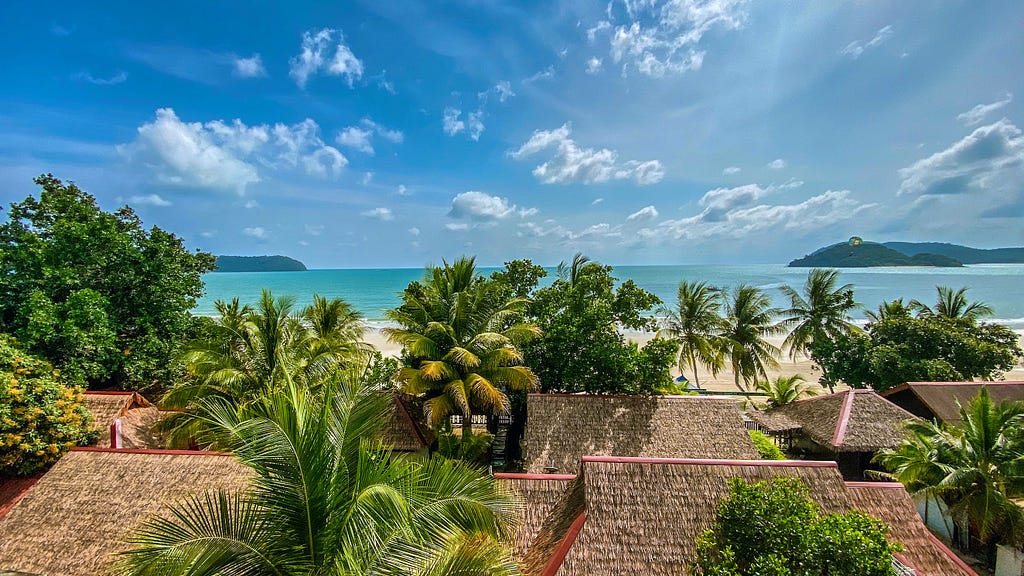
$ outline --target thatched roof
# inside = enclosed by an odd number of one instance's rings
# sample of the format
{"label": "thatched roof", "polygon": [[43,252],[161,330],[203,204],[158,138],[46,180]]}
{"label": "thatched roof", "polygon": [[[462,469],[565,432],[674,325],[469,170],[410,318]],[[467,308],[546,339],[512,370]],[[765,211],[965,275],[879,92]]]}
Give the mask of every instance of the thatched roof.
{"label": "thatched roof", "polygon": [[137,393],[124,391],[88,391],[83,395],[86,406],[94,416],[93,426],[98,429],[100,435],[96,445],[100,447],[110,447],[110,428],[115,421],[124,416],[132,409],[153,407],[144,397]]}
{"label": "thatched roof", "polygon": [[914,415],[888,401],[871,390],[850,390],[807,399],[763,411],[750,411],[749,417],[771,432],[798,430],[815,443],[825,448],[838,452],[872,452],[897,446],[902,438],[901,423],[908,419],[913,419]]}
{"label": "thatched roof", "polygon": [[415,452],[428,447],[434,442],[434,432],[427,426],[424,414],[422,399],[406,394],[395,392],[393,396],[393,403],[384,427],[383,436],[384,442],[391,445],[395,451]]}
{"label": "thatched roof", "polygon": [[539,531],[542,524],[565,491],[570,482],[575,479],[575,475],[543,474],[526,474],[496,473],[494,476],[499,486],[511,492],[521,500],[523,505],[516,520],[516,527],[512,540],[514,555],[517,560],[523,558],[529,546]]}
{"label": "thatched roof", "polygon": [[730,399],[688,396],[608,396],[553,394],[529,394],[527,403],[526,458],[528,472],[540,473],[553,466],[559,473],[575,473],[579,468],[581,457],[587,455],[693,458],[758,458],[758,454],[745,430],[735,401]]}
{"label": "thatched roof", "polygon": [[937,419],[941,422],[956,424],[960,422],[958,403],[965,406],[979,393],[982,387],[986,387],[993,401],[1024,401],[1024,382],[910,382],[883,392],[882,396],[905,409],[926,420]]}
{"label": "thatched roof", "polygon": [[82,576],[102,573],[111,563],[111,553],[126,549],[124,538],[147,517],[191,493],[222,489],[233,491],[243,488],[249,476],[248,469],[229,455],[199,452],[92,449],[73,449],[34,485],[0,522],[0,568],[56,576]]}
{"label": "thatched roof", "polygon": [[891,527],[890,540],[902,543],[905,550],[897,555],[902,562],[914,568],[920,576],[976,576],[976,573],[931,533],[922,521],[915,504],[901,483],[862,482],[847,482],[847,491],[850,501],[850,508],[860,510],[884,521]]}

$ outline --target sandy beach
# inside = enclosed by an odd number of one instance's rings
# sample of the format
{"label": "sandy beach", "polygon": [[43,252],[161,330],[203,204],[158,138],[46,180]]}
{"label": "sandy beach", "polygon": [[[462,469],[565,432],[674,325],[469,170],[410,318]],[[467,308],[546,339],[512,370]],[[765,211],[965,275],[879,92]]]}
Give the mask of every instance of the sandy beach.
{"label": "sandy beach", "polygon": [[[809,358],[803,357],[791,360],[787,354],[779,360],[779,369],[769,371],[769,377],[773,379],[781,375],[788,376],[795,374],[801,374],[808,382],[816,382],[822,373],[815,367]],[[702,387],[716,391],[736,391],[732,372],[727,368],[714,377],[706,369],[700,368],[697,375]],[[365,339],[385,355],[398,357],[401,347],[391,342],[381,333],[380,329],[370,329]],[[1018,365],[1004,375],[1005,380],[1012,381],[1024,381],[1024,367]],[[652,338],[654,333],[629,333],[626,337],[642,345]],[[781,346],[783,337],[770,339],[775,346]],[[1024,347],[1024,331],[1019,331],[1022,345]],[[672,372],[674,376],[679,374],[678,368],[673,367]],[[686,376],[692,380],[692,376],[688,372]]]}

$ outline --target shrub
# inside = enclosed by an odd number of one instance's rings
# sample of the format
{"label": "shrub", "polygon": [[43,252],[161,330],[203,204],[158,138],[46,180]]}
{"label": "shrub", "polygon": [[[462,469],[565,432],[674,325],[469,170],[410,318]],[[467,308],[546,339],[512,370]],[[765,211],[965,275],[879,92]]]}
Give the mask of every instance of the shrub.
{"label": "shrub", "polygon": [[8,337],[0,335],[0,475],[30,475],[48,467],[74,446],[87,444],[96,439],[99,433],[91,428],[92,416],[84,404],[81,387],[66,385],[62,377],[51,365],[16,348]]}
{"label": "shrub", "polygon": [[450,431],[443,431],[438,434],[438,454],[449,459],[456,459],[478,465],[486,465],[489,449],[493,440],[493,435],[485,432],[475,433],[464,439],[461,434],[455,434]]}
{"label": "shrub", "polygon": [[771,439],[761,432],[756,430],[748,430],[748,433],[762,459],[771,460],[781,460],[785,459],[785,455],[781,450]]}

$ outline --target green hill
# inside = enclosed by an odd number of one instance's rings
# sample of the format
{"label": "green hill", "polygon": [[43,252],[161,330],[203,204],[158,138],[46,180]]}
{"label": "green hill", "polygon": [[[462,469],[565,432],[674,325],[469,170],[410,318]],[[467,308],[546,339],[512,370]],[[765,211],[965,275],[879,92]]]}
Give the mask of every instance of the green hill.
{"label": "green hill", "polygon": [[217,256],[216,262],[217,266],[216,272],[262,272],[285,271],[303,271],[308,270],[303,263],[290,257],[278,255],[268,256],[223,256]]}
{"label": "green hill", "polygon": [[959,260],[942,255],[926,253],[921,253],[909,256],[879,243],[865,242],[855,246],[845,242],[821,249],[789,263],[788,267],[812,267],[853,268],[891,266],[959,267],[963,265]]}
{"label": "green hill", "polygon": [[924,253],[936,254],[956,259],[965,264],[1000,263],[1024,263],[1024,248],[1020,247],[1012,248],[980,249],[948,243],[928,242],[915,243],[909,242],[887,242],[883,245],[909,256]]}

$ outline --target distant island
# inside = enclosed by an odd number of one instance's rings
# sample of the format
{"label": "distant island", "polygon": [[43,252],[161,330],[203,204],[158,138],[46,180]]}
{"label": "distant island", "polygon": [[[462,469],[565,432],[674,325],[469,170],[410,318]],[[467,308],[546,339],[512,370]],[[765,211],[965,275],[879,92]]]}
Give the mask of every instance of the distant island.
{"label": "distant island", "polygon": [[819,267],[850,268],[899,266],[961,267],[965,264],[998,263],[1024,263],[1024,248],[979,249],[947,243],[925,242],[920,243],[904,242],[893,242],[879,243],[862,241],[859,237],[853,237],[849,241],[825,247],[803,257],[790,262],[788,267]]}
{"label": "distant island", "polygon": [[307,270],[306,266],[301,262],[292,258],[280,255],[266,256],[226,256],[222,255],[216,257],[217,272],[263,272],[286,271],[303,271]]}
{"label": "distant island", "polygon": [[980,249],[948,243],[926,242],[917,243],[907,242],[886,242],[882,245],[907,255],[912,256],[924,253],[940,255],[955,259],[964,264],[1009,263],[1024,263],[1024,247],[985,249]]}

